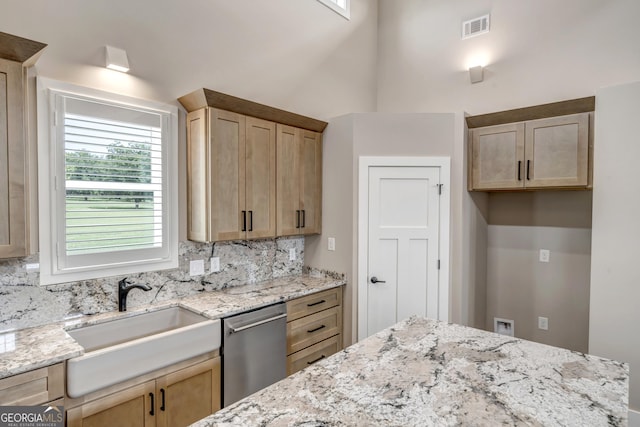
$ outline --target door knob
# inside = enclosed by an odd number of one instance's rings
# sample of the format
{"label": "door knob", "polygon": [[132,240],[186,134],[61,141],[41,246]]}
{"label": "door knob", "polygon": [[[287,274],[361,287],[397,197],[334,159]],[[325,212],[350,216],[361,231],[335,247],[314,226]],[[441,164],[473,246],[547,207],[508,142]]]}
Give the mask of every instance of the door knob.
{"label": "door knob", "polygon": [[386,283],[386,281],[380,280],[375,276],[373,276],[372,278],[371,276],[370,282],[374,284],[377,283]]}

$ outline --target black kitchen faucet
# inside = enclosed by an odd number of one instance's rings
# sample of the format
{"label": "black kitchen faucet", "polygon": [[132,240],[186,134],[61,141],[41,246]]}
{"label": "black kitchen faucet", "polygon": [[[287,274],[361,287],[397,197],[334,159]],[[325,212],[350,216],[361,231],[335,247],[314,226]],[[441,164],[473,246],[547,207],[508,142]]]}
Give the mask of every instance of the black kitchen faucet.
{"label": "black kitchen faucet", "polygon": [[122,280],[118,282],[118,299],[119,311],[122,312],[127,310],[126,306],[127,296],[130,290],[136,288],[148,291],[153,288],[147,284],[134,284],[129,282],[126,277],[122,279]]}

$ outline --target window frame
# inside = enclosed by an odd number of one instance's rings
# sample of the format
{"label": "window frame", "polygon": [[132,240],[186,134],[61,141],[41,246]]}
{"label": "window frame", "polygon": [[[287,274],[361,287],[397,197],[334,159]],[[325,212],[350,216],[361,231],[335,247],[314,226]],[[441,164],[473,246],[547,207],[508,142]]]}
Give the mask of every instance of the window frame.
{"label": "window frame", "polygon": [[330,0],[317,0],[321,3],[335,12],[339,14],[345,18],[345,19],[350,20],[350,6],[351,0],[345,0],[345,7],[343,8],[334,1]]}
{"label": "window frame", "polygon": [[[49,79],[37,77],[38,157],[39,222],[40,258],[40,285],[47,285],[112,276],[175,268],[178,268],[178,148],[178,107]],[[84,258],[85,262],[69,264],[65,255],[58,257],[58,248],[62,246],[65,229],[64,218],[65,200],[64,140],[60,139],[64,132],[64,119],[60,101],[65,97],[97,102],[113,106],[159,114],[162,118],[162,156],[163,244],[161,249],[137,250],[133,259],[131,255],[123,259],[122,254],[128,252],[133,255],[133,251],[105,252]]]}

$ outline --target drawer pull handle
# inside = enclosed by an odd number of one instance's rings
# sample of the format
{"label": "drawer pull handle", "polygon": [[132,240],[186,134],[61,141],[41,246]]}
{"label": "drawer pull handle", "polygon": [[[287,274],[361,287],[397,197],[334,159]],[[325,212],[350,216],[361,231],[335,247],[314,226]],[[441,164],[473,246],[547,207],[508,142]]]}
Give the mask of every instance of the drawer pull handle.
{"label": "drawer pull handle", "polygon": [[317,332],[318,331],[326,327],[324,324],[318,327],[307,331],[309,333]]}
{"label": "drawer pull handle", "polygon": [[522,161],[519,160],[518,163],[518,171],[517,180],[520,181],[521,181],[521,165]]}
{"label": "drawer pull handle", "polygon": [[154,414],[154,410],[155,404],[154,399],[154,395],[153,393],[149,393],[150,399],[150,410],[149,415],[153,416]]}
{"label": "drawer pull handle", "polygon": [[307,304],[307,307],[312,307],[318,305],[319,305],[326,302],[327,301],[323,299],[323,300],[318,301],[314,303]]}
{"label": "drawer pull handle", "polygon": [[161,393],[161,404],[160,409],[161,411],[165,411],[165,392],[164,388],[162,388],[160,389]]}
{"label": "drawer pull handle", "polygon": [[308,361],[307,364],[310,365],[315,363],[325,358],[325,355],[321,355],[320,357],[312,361]]}

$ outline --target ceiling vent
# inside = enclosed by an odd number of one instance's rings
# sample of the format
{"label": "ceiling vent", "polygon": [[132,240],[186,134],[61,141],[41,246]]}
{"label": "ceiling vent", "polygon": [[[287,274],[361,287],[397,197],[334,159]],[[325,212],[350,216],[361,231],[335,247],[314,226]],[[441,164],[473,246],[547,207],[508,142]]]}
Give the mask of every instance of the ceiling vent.
{"label": "ceiling vent", "polygon": [[490,14],[488,14],[483,16],[466,21],[462,23],[462,39],[465,39],[489,32],[490,22]]}

